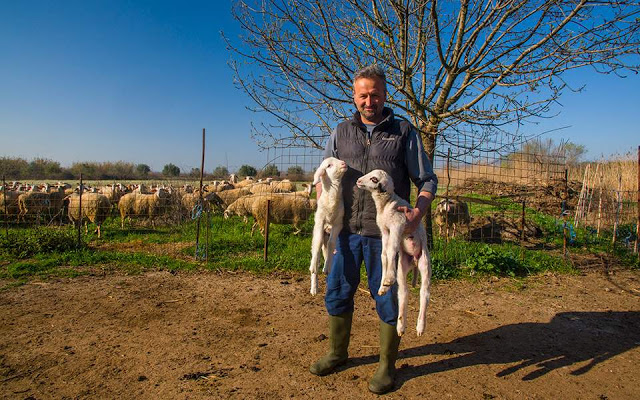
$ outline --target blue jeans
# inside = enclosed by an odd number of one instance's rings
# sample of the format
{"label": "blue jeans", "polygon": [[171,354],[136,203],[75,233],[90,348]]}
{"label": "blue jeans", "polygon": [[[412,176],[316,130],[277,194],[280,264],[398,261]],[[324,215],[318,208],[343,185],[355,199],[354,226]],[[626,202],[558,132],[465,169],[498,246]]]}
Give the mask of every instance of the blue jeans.
{"label": "blue jeans", "polygon": [[354,295],[360,282],[360,268],[363,260],[365,265],[370,293],[376,304],[376,308],[379,318],[386,323],[395,326],[398,317],[397,288],[397,283],[383,296],[377,294],[380,285],[382,273],[381,258],[382,243],[380,238],[368,237],[342,231],[338,237],[336,248],[337,252],[334,256],[330,272],[326,279],[326,287],[325,304],[329,315],[337,315],[354,311]]}

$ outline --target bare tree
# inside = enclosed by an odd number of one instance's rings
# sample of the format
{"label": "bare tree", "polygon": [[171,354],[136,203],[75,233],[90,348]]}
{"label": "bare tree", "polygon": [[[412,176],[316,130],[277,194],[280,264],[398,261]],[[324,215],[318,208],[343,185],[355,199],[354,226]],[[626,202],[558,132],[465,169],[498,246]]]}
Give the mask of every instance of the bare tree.
{"label": "bare tree", "polygon": [[[285,136],[318,149],[337,122],[352,115],[352,75],[360,66],[376,63],[387,69],[388,103],[410,119],[420,132],[429,156],[433,160],[437,139],[462,142],[469,150],[487,145],[494,134],[508,135],[515,144],[528,136],[520,128],[523,123],[550,115],[552,105],[565,90],[581,90],[567,86],[562,74],[573,69],[590,67],[599,72],[621,75],[639,70],[640,3],[631,1],[579,0],[532,1],[522,0],[448,1],[426,0],[258,0],[236,2],[232,12],[244,31],[236,43],[227,37],[227,42],[234,55],[230,63],[235,72],[236,82],[255,102],[254,110],[268,113],[272,122],[254,126],[254,136],[262,146],[274,145]],[[457,141],[462,134],[466,140]]]}

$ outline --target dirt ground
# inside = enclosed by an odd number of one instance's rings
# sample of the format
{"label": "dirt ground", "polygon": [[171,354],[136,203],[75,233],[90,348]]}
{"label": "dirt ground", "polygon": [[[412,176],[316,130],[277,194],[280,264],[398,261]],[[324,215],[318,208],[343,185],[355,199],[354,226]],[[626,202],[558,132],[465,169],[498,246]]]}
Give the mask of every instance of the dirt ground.
{"label": "dirt ground", "polygon": [[[327,350],[327,321],[322,297],[308,294],[308,276],[283,274],[260,277],[247,273],[185,273],[153,272],[135,276],[111,274],[36,282],[0,290],[0,397],[7,399],[279,399],[283,398],[362,399],[379,397],[369,393],[366,386],[377,365],[378,326],[372,301],[364,289],[358,291],[349,363],[338,372],[322,378],[310,375],[307,367]],[[411,293],[410,327],[401,343],[396,389],[384,397],[392,399],[640,399],[640,271],[591,271],[579,276],[549,274],[520,281],[493,278],[474,283],[457,281],[434,284],[426,334],[416,338],[417,293]]]}

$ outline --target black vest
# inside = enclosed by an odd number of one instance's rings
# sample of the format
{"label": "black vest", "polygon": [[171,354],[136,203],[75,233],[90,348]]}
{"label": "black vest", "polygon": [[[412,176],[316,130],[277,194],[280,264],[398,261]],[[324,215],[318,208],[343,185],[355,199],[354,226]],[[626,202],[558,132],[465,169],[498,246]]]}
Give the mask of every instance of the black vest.
{"label": "black vest", "polygon": [[375,128],[369,141],[366,128],[361,121],[360,114],[356,112],[353,119],[340,123],[336,130],[336,140],[337,158],[346,162],[349,167],[342,180],[345,211],[343,229],[349,232],[369,236],[380,237],[380,232],[376,222],[376,209],[371,195],[368,191],[357,189],[356,182],[358,178],[376,169],[381,169],[390,174],[393,180],[396,194],[409,202],[410,192],[410,180],[405,160],[406,148],[409,133],[412,129],[412,125],[406,120],[399,118],[395,118],[392,110],[385,107],[383,112],[386,118]]}

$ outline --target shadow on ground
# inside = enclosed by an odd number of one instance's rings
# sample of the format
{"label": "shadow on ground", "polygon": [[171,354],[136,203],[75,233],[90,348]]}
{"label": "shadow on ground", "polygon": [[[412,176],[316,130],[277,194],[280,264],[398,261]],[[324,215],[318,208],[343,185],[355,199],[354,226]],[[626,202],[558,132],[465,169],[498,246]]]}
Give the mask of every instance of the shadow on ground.
{"label": "shadow on ground", "polygon": [[[565,312],[556,315],[549,323],[521,323],[502,326],[488,331],[462,337],[447,343],[436,343],[404,350],[400,352],[397,367],[403,366],[398,371],[396,388],[402,387],[403,383],[417,377],[477,365],[488,365],[509,364],[508,367],[498,372],[495,376],[504,377],[525,369],[529,370],[521,380],[529,381],[540,377],[556,369],[586,362],[588,364],[571,369],[571,375],[580,375],[586,373],[599,363],[632,349],[640,346],[640,312]],[[448,358],[415,366],[405,365],[411,358],[428,355],[449,356]],[[351,359],[350,365],[359,365],[377,362],[377,355]]]}

